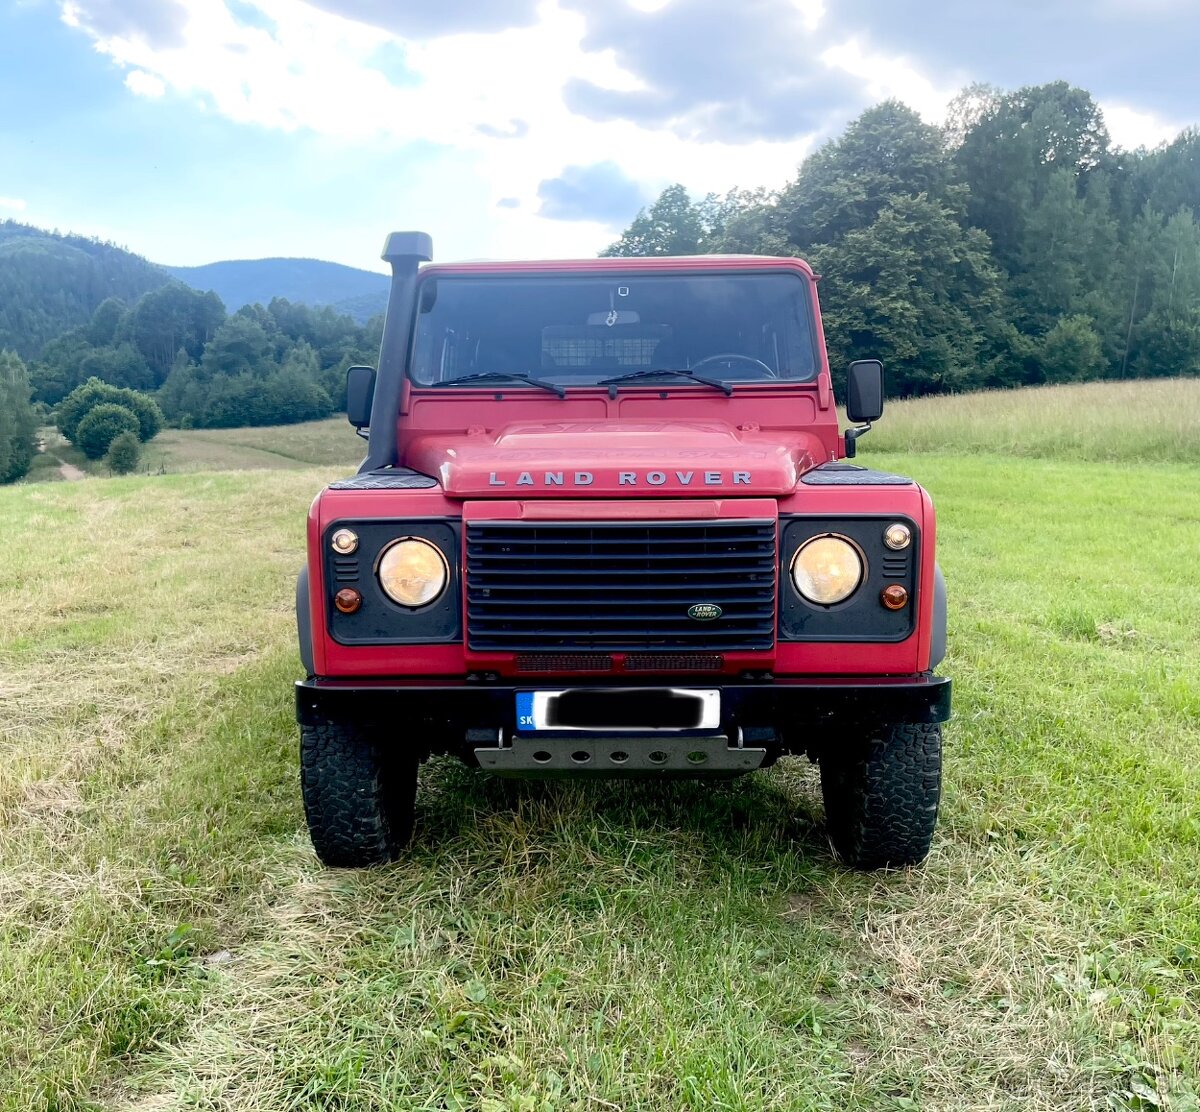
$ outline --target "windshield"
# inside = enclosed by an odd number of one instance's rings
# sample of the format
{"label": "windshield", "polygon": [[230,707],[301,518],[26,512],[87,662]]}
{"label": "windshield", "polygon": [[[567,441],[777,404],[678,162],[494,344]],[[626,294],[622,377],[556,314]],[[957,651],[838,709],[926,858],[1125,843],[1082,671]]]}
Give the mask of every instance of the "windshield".
{"label": "windshield", "polygon": [[[592,385],[641,372],[682,371],[728,383],[813,379],[817,370],[808,284],[794,274],[694,274],[669,276],[607,273],[577,277],[434,277],[422,283],[410,376],[420,385],[434,385],[475,375],[524,375],[561,387]],[[641,373],[627,385],[659,385],[654,374]],[[663,375],[661,382],[684,381],[684,375]]]}

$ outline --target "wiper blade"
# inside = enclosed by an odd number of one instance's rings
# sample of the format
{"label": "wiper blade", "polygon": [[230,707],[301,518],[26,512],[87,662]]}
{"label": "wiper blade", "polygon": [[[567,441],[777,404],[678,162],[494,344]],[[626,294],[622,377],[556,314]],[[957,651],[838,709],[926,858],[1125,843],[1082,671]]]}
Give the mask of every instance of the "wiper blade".
{"label": "wiper blade", "polygon": [[567,391],[560,385],[532,377],[525,373],[511,372],[479,372],[465,375],[431,384],[437,387],[451,386],[483,381],[506,382],[517,382],[551,391],[561,398],[565,398]]}
{"label": "wiper blade", "polygon": [[609,386],[609,397],[616,397],[618,383],[668,375],[686,378],[698,383],[720,390],[727,396],[731,396],[733,392],[732,386],[724,381],[696,375],[690,370],[682,368],[655,368],[635,371],[622,375],[600,380],[597,384]]}

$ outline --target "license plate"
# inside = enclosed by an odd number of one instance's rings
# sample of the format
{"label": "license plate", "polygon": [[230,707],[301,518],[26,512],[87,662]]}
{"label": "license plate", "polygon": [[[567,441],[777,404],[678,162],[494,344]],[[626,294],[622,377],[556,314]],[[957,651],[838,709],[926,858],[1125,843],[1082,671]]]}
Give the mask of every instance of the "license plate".
{"label": "license plate", "polygon": [[517,728],[519,732],[554,731],[617,731],[640,732],[666,730],[714,730],[720,725],[720,692],[715,689],[647,688],[577,688],[545,691],[521,691],[516,693]]}

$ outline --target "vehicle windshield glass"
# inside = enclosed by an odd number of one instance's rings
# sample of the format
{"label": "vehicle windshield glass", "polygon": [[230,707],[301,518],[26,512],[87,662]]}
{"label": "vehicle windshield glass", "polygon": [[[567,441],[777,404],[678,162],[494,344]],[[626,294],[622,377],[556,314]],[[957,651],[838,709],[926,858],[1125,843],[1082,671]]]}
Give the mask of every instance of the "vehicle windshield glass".
{"label": "vehicle windshield glass", "polygon": [[[816,362],[808,282],[795,274],[602,274],[586,276],[508,277],[434,277],[422,282],[410,375],[417,384],[432,385],[476,374],[523,374],[565,387],[590,385],[633,373],[668,369],[732,383],[814,379]],[[642,375],[641,382],[658,384],[653,375]]]}

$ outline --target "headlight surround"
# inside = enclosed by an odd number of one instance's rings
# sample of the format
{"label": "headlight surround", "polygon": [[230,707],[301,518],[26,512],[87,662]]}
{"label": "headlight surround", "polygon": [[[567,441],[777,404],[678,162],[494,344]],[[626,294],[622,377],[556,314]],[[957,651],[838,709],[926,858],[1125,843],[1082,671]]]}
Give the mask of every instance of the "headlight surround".
{"label": "headlight surround", "polygon": [[858,547],[846,538],[836,534],[825,534],[806,541],[795,554],[791,567],[793,585],[803,598],[818,605],[831,606],[848,599],[858,588],[864,579],[866,571],[865,560]]}
{"label": "headlight surround", "polygon": [[397,539],[387,546],[379,559],[377,574],[381,588],[391,600],[406,608],[417,609],[434,603],[445,590],[449,580],[449,565],[441,549],[426,539],[410,536]]}

